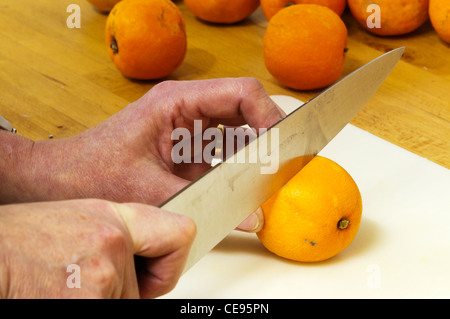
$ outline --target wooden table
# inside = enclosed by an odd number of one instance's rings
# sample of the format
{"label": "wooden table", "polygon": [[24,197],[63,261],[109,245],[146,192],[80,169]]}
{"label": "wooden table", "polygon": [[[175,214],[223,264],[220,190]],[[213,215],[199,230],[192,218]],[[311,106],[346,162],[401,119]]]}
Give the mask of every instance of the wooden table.
{"label": "wooden table", "polygon": [[[104,41],[104,27],[107,15],[98,12],[85,0],[0,0],[0,87],[1,92],[0,113],[18,129],[19,133],[32,139],[58,138],[74,135],[104,120],[151,89],[158,81],[133,81],[122,76],[108,58]],[[376,94],[351,123],[356,126],[445,167],[450,168],[450,46],[441,41],[428,22],[414,33],[403,37],[383,38],[368,34],[355,21],[347,11],[343,16],[349,31],[349,50],[343,75],[347,74],[372,59],[391,49],[401,46],[407,46],[405,55],[394,71]],[[258,78],[269,93],[290,95],[305,101],[316,95],[321,91],[302,92],[290,90],[280,86],[266,70],[262,57],[262,42],[267,22],[260,8],[245,22],[229,26],[207,24],[196,19],[180,0],[175,2],[181,9],[185,18],[188,37],[188,51],[183,65],[172,74],[168,79],[187,80],[212,78],[249,76]],[[71,2],[81,6],[81,28],[69,29],[65,23],[69,13],[65,11]]]}

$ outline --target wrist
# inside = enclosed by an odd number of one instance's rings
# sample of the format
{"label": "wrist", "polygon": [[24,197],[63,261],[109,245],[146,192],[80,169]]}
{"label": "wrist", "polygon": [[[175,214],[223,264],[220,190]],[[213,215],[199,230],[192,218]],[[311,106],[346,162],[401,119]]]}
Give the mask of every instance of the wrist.
{"label": "wrist", "polygon": [[0,189],[0,204],[17,203],[58,200],[68,198],[67,188],[70,183],[70,171],[64,170],[65,156],[64,146],[64,142],[57,140],[43,140],[35,142],[24,137],[3,131],[0,131],[0,179],[2,182]]}
{"label": "wrist", "polygon": [[34,143],[33,141],[21,136],[0,130],[0,179],[2,182],[0,189],[0,203],[10,203],[24,201],[26,196],[23,192],[26,185],[22,182],[26,169],[27,163],[30,159]]}
{"label": "wrist", "polygon": [[54,140],[41,140],[34,142],[28,161],[24,165],[24,173],[20,176],[25,186],[24,195],[27,202],[34,201],[52,201],[76,198],[78,196],[73,193],[73,184],[81,177],[77,176],[75,160],[71,156],[71,152],[69,139],[58,139]]}

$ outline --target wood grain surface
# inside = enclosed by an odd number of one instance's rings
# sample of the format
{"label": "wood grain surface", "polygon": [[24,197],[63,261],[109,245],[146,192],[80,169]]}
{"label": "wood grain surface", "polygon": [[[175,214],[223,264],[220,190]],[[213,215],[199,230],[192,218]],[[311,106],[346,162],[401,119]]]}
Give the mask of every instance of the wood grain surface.
{"label": "wood grain surface", "polygon": [[[107,55],[104,36],[104,28],[107,15],[97,11],[85,0],[0,0],[0,88],[1,92],[0,113],[10,121],[20,134],[35,140],[71,136],[99,123],[141,96],[160,81],[135,81],[123,77],[114,66]],[[383,53],[400,46],[406,46],[406,52],[400,63],[376,94],[354,119],[353,124],[373,134],[450,169],[450,46],[441,41],[428,22],[415,32],[406,36],[385,38],[375,36],[364,31],[347,10],[342,17],[349,30],[348,54],[342,77]],[[260,8],[245,21],[234,25],[214,25],[197,20],[180,0],[174,2],[179,6],[185,18],[188,40],[188,50],[184,63],[166,79],[183,80],[248,76],[257,78],[262,82],[269,94],[285,94],[306,101],[318,94],[321,90],[304,92],[287,89],[278,84],[265,68],[262,56],[262,42],[267,22]],[[65,9],[73,3],[81,7],[81,28],[68,28],[66,22],[69,14]]]}

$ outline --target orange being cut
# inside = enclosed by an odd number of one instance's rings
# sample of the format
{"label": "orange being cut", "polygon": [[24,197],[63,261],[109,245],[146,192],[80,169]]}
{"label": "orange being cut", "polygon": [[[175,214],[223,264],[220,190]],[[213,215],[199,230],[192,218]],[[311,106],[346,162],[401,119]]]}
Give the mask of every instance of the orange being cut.
{"label": "orange being cut", "polygon": [[267,249],[277,255],[287,259],[303,262],[318,262],[331,258],[345,249],[355,238],[361,221],[362,213],[362,199],[358,186],[348,172],[334,161],[317,155],[290,180],[262,205],[265,220],[263,228],[257,234],[258,238]]}

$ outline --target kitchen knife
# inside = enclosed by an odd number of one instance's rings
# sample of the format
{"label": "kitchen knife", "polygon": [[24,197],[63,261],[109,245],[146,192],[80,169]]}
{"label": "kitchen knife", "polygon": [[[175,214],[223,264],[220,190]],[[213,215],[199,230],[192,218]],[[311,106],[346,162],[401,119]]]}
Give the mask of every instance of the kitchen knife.
{"label": "kitchen knife", "polygon": [[[162,209],[190,217],[197,225],[197,234],[191,249],[184,271],[185,272],[213,248],[266,200],[300,170],[346,126],[379,88],[401,58],[405,48],[403,47],[391,51],[377,58],[348,75],[291,113],[224,161],[218,164],[160,205]],[[276,160],[278,169],[275,173],[263,173],[270,159]],[[262,148],[270,150],[270,152],[261,152]],[[242,161],[242,157],[248,160]]]}
{"label": "kitchen knife", "polygon": [[0,115],[0,129],[8,131],[13,133],[17,133],[17,130],[14,128],[12,126],[5,118]]}

